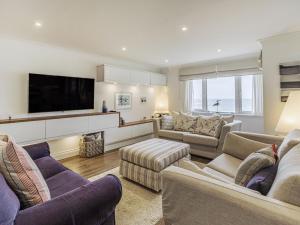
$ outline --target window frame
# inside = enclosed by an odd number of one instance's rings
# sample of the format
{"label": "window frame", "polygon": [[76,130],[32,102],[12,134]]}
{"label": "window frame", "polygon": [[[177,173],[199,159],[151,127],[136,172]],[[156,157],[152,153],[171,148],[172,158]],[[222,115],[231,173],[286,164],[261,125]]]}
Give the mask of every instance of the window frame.
{"label": "window frame", "polygon": [[[225,112],[219,111],[219,113],[230,113],[246,115],[254,115],[254,109],[252,105],[252,111],[243,111],[242,108],[242,76],[228,76],[230,77],[234,77],[235,81],[235,112]],[[199,113],[204,112],[214,112],[212,111],[208,111],[207,101],[208,103],[207,96],[207,80],[210,79],[218,79],[216,78],[205,78],[201,79],[194,79],[197,80],[202,80],[202,109],[193,108],[193,112]],[[255,74],[252,75],[253,80],[255,75]],[[194,90],[190,90],[191,92]],[[251,84],[254,85],[254,83]],[[254,101],[254,99],[251,100]]]}

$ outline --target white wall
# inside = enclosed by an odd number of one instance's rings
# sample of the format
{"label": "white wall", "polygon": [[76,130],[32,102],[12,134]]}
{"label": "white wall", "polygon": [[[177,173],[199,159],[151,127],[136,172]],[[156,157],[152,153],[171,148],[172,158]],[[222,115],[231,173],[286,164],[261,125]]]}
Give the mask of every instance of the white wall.
{"label": "white wall", "polygon": [[292,32],[294,33],[289,33],[267,38],[261,41],[263,48],[263,64],[264,86],[264,115],[265,113],[264,122],[265,130],[267,133],[274,134],[275,132],[275,128],[279,119],[282,110],[285,104],[281,102],[280,97],[280,85],[279,64],[288,62],[299,61],[300,57],[300,32]]}
{"label": "white wall", "polygon": [[[27,116],[28,76],[28,72],[58,75],[75,76],[96,78],[96,65],[109,64],[157,72],[158,68],[147,65],[140,64],[118,59],[114,59],[110,58],[78,51],[49,45],[41,43],[2,37],[0,41],[0,118],[8,118],[8,114],[14,117]],[[152,88],[141,86],[111,85],[113,84],[96,83],[95,109],[99,110],[103,99],[106,100],[109,109],[114,109],[114,92],[133,92],[133,106],[131,110],[125,110],[120,113],[126,121],[138,120],[145,116],[149,118],[153,114],[155,107],[155,101],[163,96],[167,95],[167,88],[159,87]],[[78,148],[78,143],[79,137],[71,137],[64,139],[50,142],[53,152],[58,155],[62,152],[71,152]],[[140,97],[147,97],[148,103],[140,103]]]}

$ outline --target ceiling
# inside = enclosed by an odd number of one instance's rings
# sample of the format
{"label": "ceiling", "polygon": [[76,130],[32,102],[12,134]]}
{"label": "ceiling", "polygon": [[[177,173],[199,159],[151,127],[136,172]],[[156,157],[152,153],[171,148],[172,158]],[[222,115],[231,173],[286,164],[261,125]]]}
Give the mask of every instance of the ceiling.
{"label": "ceiling", "polygon": [[[261,47],[257,40],[284,32],[292,31],[300,28],[300,0],[295,0],[0,0],[0,35],[8,35],[24,39],[44,42],[69,48],[74,48],[93,53],[127,59],[157,66],[180,65],[196,62],[241,55],[258,53]],[[43,26],[39,28],[34,26],[34,21],[39,21]],[[185,25],[188,29],[185,33],[180,29]],[[126,46],[127,52],[120,49]],[[221,53],[216,51],[222,49]],[[168,59],[168,64],[164,61]]]}

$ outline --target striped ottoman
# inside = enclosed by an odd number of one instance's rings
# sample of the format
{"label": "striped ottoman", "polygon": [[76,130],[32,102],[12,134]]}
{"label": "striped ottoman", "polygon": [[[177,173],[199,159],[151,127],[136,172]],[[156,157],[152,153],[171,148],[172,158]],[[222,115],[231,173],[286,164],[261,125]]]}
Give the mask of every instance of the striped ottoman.
{"label": "striped ottoman", "polygon": [[190,146],[188,144],[162,139],[155,138],[144,141],[128,146],[121,148],[120,151],[121,162],[120,163],[120,174],[125,177],[158,192],[161,190],[161,171],[167,167],[174,164],[176,165],[177,161],[185,157],[189,157],[190,150]]}

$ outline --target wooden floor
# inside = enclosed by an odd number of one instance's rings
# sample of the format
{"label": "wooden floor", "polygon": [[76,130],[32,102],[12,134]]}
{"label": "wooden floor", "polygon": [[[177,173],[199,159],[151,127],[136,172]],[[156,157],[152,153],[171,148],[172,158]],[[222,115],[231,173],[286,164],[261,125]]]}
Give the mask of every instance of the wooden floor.
{"label": "wooden floor", "polygon": [[[81,158],[78,156],[73,157],[65,159],[60,161],[63,165],[77,173],[86,178],[89,178],[95,176],[119,166],[120,160],[118,149],[93,158]],[[210,160],[204,158],[192,156],[192,160],[204,163],[208,163]]]}

